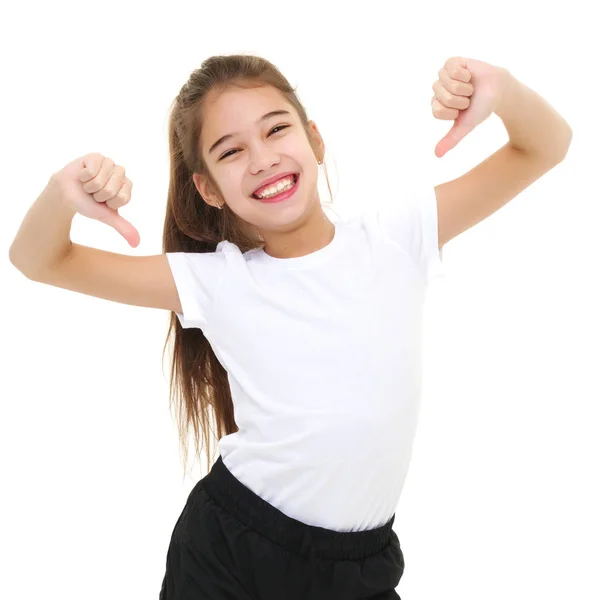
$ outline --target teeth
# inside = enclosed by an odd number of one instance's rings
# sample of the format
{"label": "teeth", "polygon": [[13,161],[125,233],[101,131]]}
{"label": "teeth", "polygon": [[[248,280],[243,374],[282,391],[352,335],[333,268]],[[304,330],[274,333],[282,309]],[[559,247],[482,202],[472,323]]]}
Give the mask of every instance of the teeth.
{"label": "teeth", "polygon": [[293,186],[295,176],[292,175],[281,180],[276,184],[269,187],[259,194],[255,194],[259,198],[263,198],[275,195],[282,191],[285,188]]}

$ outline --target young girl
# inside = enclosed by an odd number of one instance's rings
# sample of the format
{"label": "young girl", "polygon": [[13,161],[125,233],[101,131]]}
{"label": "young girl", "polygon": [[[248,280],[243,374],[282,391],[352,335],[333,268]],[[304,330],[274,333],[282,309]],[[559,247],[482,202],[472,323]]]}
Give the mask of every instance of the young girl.
{"label": "young girl", "polygon": [[[417,420],[420,389],[421,314],[427,284],[443,274],[435,189],[401,202],[391,210],[372,210],[352,219],[329,221],[323,209],[316,184],[325,149],[321,136],[286,79],[272,63],[256,56],[213,56],[193,73],[174,101],[169,132],[171,167],[162,256],[121,256],[70,242],[70,222],[77,212],[113,225],[136,247],[139,235],[116,211],[130,199],[131,185],[123,168],[98,153],[81,157],[54,175],[24,221],[11,250],[11,260],[31,279],[111,300],[172,311],[169,335],[174,334],[171,399],[178,402],[183,448],[191,422],[197,455],[200,435],[208,446],[208,473],[195,485],[171,535],[160,600],[399,599],[396,589],[404,570],[404,557],[392,525],[410,460]],[[219,455],[213,462],[209,431],[211,418],[216,425]]]}

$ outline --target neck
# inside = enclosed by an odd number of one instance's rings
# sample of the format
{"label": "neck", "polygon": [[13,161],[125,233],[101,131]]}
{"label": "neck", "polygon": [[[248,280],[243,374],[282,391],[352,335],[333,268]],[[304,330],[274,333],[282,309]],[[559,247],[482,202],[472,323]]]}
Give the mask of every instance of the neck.
{"label": "neck", "polygon": [[335,226],[327,217],[320,206],[319,211],[308,219],[301,225],[290,231],[285,232],[261,231],[261,235],[265,241],[263,251],[274,258],[295,258],[307,255],[323,248],[332,242],[335,234]]}

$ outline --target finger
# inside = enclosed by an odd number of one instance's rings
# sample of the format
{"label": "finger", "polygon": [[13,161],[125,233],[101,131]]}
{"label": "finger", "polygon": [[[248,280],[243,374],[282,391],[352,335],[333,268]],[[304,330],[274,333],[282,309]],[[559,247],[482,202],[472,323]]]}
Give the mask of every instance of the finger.
{"label": "finger", "polygon": [[471,73],[468,69],[460,67],[449,72],[451,77],[462,82],[466,83],[470,82],[471,78]]}
{"label": "finger", "polygon": [[81,158],[81,168],[78,173],[78,177],[81,182],[84,183],[94,178],[98,173],[102,165],[104,157],[101,153],[91,153]]}
{"label": "finger", "polygon": [[458,109],[449,108],[440,103],[435,96],[432,99],[432,111],[434,116],[439,119],[444,120],[453,120],[458,118],[459,113]]}
{"label": "finger", "polygon": [[131,198],[131,194],[132,182],[128,179],[124,177],[124,181],[121,186],[117,194],[113,197],[106,201],[106,205],[111,208],[117,209],[128,204]]}
{"label": "finger", "polygon": [[85,192],[92,195],[101,190],[106,184],[113,171],[114,163],[110,158],[105,157],[100,168],[100,169],[95,177],[82,185]]}
{"label": "finger", "polygon": [[443,70],[440,74],[440,80],[443,86],[454,95],[459,96],[468,97],[473,94],[474,88],[472,84],[459,81],[451,77],[451,76],[447,70]]}
{"label": "finger", "polygon": [[102,220],[108,225],[112,227],[125,238],[128,243],[133,247],[137,247],[140,241],[140,237],[138,232],[134,226],[120,215],[116,210],[107,207],[107,215]]}
{"label": "finger", "polygon": [[435,151],[435,155],[440,158],[445,155],[448,151],[452,150],[458,143],[461,140],[456,139],[452,134],[451,136],[452,130],[436,145]]}
{"label": "finger", "polygon": [[451,78],[459,80],[465,82],[469,82],[471,78],[471,74],[467,67],[467,59],[463,57],[453,57],[447,60],[444,68],[447,72]]}
{"label": "finger", "polygon": [[436,148],[436,154],[439,152],[441,156],[453,148],[467,135],[475,128],[475,125],[457,121],[454,122],[454,123],[451,129],[446,135],[438,144]]}
{"label": "finger", "polygon": [[435,96],[440,103],[449,108],[460,109],[466,109],[471,104],[468,98],[461,96],[456,96],[444,86],[440,80],[437,80],[432,86],[435,92]]}
{"label": "finger", "polygon": [[[125,180],[125,172],[124,167],[114,166],[109,176],[105,185],[98,191],[92,194],[93,198],[98,202],[104,202],[106,203],[118,194]],[[118,208],[118,206],[113,206],[113,208]]]}

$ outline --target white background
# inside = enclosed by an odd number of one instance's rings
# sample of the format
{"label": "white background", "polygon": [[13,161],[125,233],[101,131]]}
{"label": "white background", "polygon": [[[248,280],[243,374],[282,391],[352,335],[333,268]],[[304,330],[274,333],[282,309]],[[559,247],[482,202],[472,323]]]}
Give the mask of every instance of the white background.
{"label": "white background", "polygon": [[[354,5],[319,2],[37,2],[8,4],[1,12],[2,217],[0,230],[4,259],[0,263],[3,306],[0,436],[1,473],[0,552],[3,597],[12,600],[47,598],[102,600],[158,598],[170,534],[205,461],[183,480],[176,427],[168,408],[168,367],[160,362],[170,313],[109,302],[32,282],[10,264],[7,251],[24,216],[53,173],[78,156],[98,151],[124,166],[134,185],[131,203],[120,212],[141,232],[141,245],[133,250],[115,230],[77,214],[72,228],[72,241],[123,254],[160,254],[168,178],[167,115],[170,104],[192,71],[212,54],[257,53],[274,62],[289,79],[324,136],[336,212],[346,215],[461,176],[509,140],[501,121],[494,114],[440,160],[433,149],[453,123],[433,118],[430,103],[438,71],[451,56],[465,56],[502,66],[549,101],[571,124],[575,135],[566,160],[485,221],[450,241],[444,248],[445,278],[431,286],[426,305],[422,410],[413,458],[394,524],[407,564],[397,591],[404,600],[531,598],[593,600],[600,598],[599,386],[598,167],[598,52],[595,22],[580,1],[556,9],[534,2],[412,3],[372,2]],[[320,198],[329,199],[324,179]]]}

